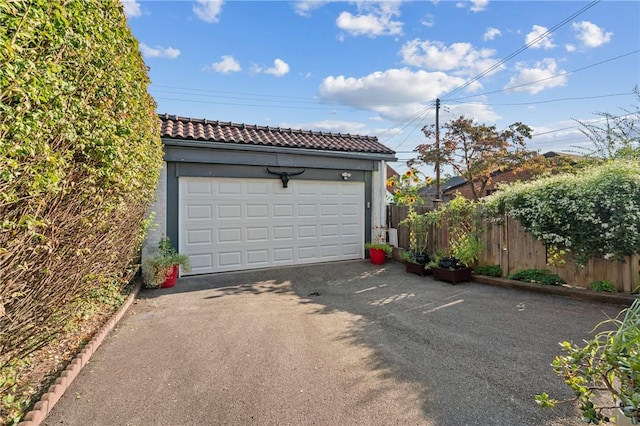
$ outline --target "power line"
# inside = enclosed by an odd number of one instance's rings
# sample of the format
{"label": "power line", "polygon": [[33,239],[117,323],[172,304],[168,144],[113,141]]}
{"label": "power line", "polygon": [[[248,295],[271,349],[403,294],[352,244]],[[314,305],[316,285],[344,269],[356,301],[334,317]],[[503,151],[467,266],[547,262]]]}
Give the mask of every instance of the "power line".
{"label": "power line", "polygon": [[571,97],[561,98],[539,101],[532,102],[510,103],[489,103],[475,102],[467,103],[472,105],[495,106],[522,106],[529,105],[542,104],[565,101],[575,100],[594,99],[611,97],[622,96],[628,96],[633,94],[633,92],[626,93],[621,93],[605,95],[601,95],[578,97]]}
{"label": "power line", "polygon": [[164,88],[181,90],[194,91],[200,93],[217,93],[227,95],[231,95],[242,96],[240,95],[263,97],[277,98],[290,99],[303,99],[308,100],[309,98],[305,97],[301,97],[281,95],[269,94],[265,94],[246,92],[233,92],[216,90],[184,87],[155,84],[153,83],[149,86]]}
{"label": "power line", "polygon": [[158,96],[153,97],[157,99],[175,101],[182,102],[199,103],[212,104],[225,105],[244,106],[268,108],[296,109],[319,109],[324,110],[328,109],[335,110],[347,110],[350,108],[336,108],[328,106],[324,106],[320,105],[316,106],[302,106],[296,105],[288,106],[284,105],[254,104],[227,102],[212,101],[191,99],[185,99],[173,98]]}
{"label": "power line", "polygon": [[640,49],[639,49],[611,58],[583,67],[570,71],[562,73],[552,76],[526,83],[498,90],[471,95],[454,99],[449,99],[448,102],[455,102],[460,100],[492,94],[510,91],[514,89],[531,85],[572,74],[581,71],[616,60],[638,53]]}
{"label": "power line", "polygon": [[510,54],[490,67],[447,94],[440,98],[444,100],[450,96],[462,90],[491,72],[522,52],[546,37],[565,24],[594,6],[602,0],[595,0],[590,3],[552,27],[552,28],[548,30],[520,48]]}

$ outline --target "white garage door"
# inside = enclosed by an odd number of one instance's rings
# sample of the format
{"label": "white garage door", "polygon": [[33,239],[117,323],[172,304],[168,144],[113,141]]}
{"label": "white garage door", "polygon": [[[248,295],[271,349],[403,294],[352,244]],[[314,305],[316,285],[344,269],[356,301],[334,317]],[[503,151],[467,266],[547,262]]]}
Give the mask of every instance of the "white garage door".
{"label": "white garage door", "polygon": [[289,182],[289,188],[283,188],[279,179],[206,178],[184,177],[180,180],[179,223],[180,251],[188,255],[192,264],[192,271],[188,274],[198,274],[249,269],[273,266],[288,265],[364,258],[364,182],[336,182],[293,180]]}

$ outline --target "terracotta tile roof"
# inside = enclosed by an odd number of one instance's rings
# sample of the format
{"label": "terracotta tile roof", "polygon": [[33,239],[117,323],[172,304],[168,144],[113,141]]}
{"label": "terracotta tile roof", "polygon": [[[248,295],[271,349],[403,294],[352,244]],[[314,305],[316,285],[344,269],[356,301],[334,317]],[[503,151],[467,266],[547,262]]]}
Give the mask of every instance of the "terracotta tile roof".
{"label": "terracotta tile roof", "polygon": [[159,114],[161,121],[161,137],[165,138],[253,145],[335,151],[341,151],[386,154],[395,154],[395,152],[378,142],[377,137],[281,128],[275,127],[251,125],[182,117],[165,114]]}

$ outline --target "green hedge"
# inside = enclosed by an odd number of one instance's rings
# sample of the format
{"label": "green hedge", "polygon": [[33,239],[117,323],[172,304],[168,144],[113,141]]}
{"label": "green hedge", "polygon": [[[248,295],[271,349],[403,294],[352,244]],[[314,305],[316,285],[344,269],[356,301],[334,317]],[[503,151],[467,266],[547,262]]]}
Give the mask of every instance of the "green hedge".
{"label": "green hedge", "polygon": [[591,258],[600,258],[622,260],[625,256],[640,253],[640,161],[615,160],[571,174],[564,174],[507,186],[485,199],[485,213],[496,218],[505,213],[516,219],[531,233],[546,244],[571,251],[581,265]]}
{"label": "green hedge", "polygon": [[147,90],[148,81],[147,71],[136,41],[129,29],[119,0],[32,0],[0,3],[0,244],[1,280],[0,295],[0,366],[14,359],[23,357],[49,341],[62,330],[71,313],[67,308],[72,301],[103,285],[124,280],[126,268],[135,257],[143,237],[144,214],[153,196],[162,162],[162,148],[154,102]]}

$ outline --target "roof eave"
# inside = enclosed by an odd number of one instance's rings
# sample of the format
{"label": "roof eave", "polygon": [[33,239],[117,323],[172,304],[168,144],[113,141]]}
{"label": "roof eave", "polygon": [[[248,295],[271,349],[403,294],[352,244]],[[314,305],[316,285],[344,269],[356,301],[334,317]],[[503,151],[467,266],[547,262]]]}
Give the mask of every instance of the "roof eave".
{"label": "roof eave", "polygon": [[352,158],[396,162],[395,152],[389,153],[352,151],[341,151],[301,148],[295,148],[261,145],[242,144],[223,142],[216,142],[186,139],[180,139],[161,137],[162,143],[168,146],[174,146],[200,148],[257,152],[283,153],[292,154],[302,154],[316,156],[347,158]]}

